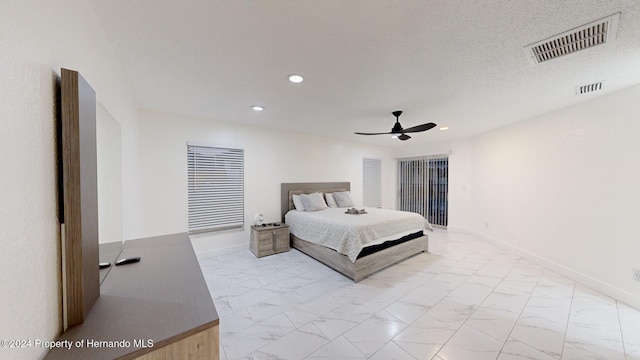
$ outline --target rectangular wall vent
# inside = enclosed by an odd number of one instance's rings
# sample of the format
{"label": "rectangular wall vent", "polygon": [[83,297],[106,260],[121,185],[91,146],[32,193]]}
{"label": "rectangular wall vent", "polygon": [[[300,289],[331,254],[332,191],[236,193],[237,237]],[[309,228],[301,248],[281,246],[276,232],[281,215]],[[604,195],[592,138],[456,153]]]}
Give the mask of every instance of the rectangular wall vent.
{"label": "rectangular wall vent", "polygon": [[595,83],[579,86],[576,87],[576,94],[578,95],[590,93],[602,90],[604,86],[605,81],[601,81]]}
{"label": "rectangular wall vent", "polygon": [[605,18],[592,22],[525,47],[525,49],[533,61],[537,64],[579,51],[609,42],[615,39],[620,15],[620,13],[616,13]]}

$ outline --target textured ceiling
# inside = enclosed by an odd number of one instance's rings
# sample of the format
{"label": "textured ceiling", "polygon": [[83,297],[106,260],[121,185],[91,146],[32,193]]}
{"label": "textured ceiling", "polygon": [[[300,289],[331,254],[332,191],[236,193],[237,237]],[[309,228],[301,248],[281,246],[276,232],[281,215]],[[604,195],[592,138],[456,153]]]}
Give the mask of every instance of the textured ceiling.
{"label": "textured ceiling", "polygon": [[[640,1],[558,0],[449,1],[315,0],[302,1],[272,0],[131,0],[125,1],[93,0],[97,13],[130,81],[140,108],[309,133],[399,147],[403,143],[386,136],[357,136],[353,131],[372,132],[389,131],[394,121],[391,110],[404,110],[401,122],[405,128],[431,121],[449,127],[449,131],[434,130],[413,135],[412,143],[438,141],[471,136],[617,90],[640,82]],[[621,12],[617,37],[610,43],[537,65],[530,60],[524,50],[524,46],[617,12]],[[575,86],[607,80],[604,92],[577,96]],[[303,84],[288,83],[287,76],[294,73],[304,75]],[[259,114],[249,108],[256,103],[267,109]]]}

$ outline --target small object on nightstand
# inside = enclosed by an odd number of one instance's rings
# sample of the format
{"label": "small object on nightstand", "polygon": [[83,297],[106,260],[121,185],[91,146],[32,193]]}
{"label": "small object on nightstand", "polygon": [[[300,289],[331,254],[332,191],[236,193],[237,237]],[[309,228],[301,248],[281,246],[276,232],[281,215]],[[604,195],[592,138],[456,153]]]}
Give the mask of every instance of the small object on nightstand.
{"label": "small object on nightstand", "polygon": [[255,225],[264,225],[264,217],[262,213],[257,213],[254,215],[254,219]]}

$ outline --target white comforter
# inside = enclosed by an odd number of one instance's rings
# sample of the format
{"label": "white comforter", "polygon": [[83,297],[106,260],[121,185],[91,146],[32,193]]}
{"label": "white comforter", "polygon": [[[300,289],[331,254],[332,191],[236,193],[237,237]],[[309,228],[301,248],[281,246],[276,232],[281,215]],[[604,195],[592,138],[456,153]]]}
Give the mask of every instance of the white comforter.
{"label": "white comforter", "polygon": [[429,224],[423,216],[415,213],[400,211],[371,208],[366,208],[367,214],[354,215],[345,214],[346,208],[329,208],[324,210],[311,212],[304,212],[292,210],[285,215],[285,221],[290,227],[290,232],[301,239],[333,249],[340,253],[348,256],[353,263],[364,246],[379,244],[388,240],[394,240],[411,233],[431,228]]}

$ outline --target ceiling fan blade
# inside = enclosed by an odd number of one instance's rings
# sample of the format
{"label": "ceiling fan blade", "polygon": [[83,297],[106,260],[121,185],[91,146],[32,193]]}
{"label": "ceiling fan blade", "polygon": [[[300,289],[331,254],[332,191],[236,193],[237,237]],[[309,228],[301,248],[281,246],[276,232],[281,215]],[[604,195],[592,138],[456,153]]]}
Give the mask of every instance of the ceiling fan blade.
{"label": "ceiling fan blade", "polygon": [[405,129],[401,132],[406,133],[410,133],[421,132],[429,130],[435,127],[436,125],[437,124],[431,122],[408,128]]}
{"label": "ceiling fan blade", "polygon": [[356,132],[353,134],[364,135],[386,135],[391,134],[390,132],[376,133],[366,133]]}
{"label": "ceiling fan blade", "polygon": [[399,117],[402,113],[402,111],[398,110],[391,113],[396,117],[396,121],[390,132],[374,133],[369,133],[355,132],[355,134],[362,135],[380,135],[391,134],[402,141],[406,141],[412,137],[405,133],[413,133],[426,131],[436,126],[436,123],[427,123],[409,128],[403,129],[399,121]]}

